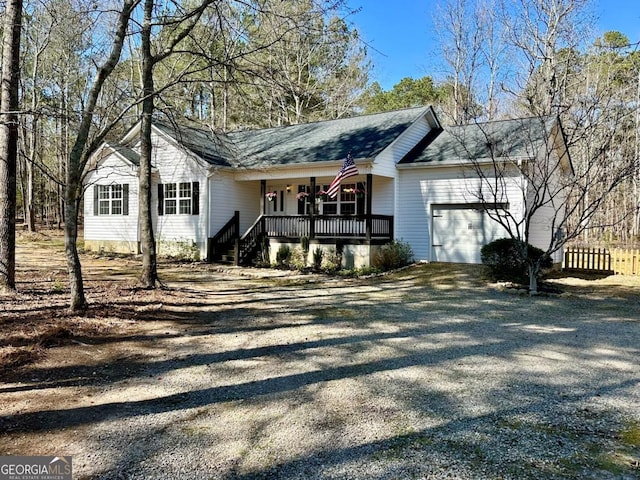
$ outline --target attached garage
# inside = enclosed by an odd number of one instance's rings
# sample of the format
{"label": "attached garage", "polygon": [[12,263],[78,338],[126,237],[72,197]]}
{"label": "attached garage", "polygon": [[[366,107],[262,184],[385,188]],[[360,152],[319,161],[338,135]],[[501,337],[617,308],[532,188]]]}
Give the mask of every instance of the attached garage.
{"label": "attached garage", "polygon": [[496,222],[484,211],[480,205],[470,204],[460,205],[432,205],[432,239],[431,260],[441,262],[468,263],[481,263],[480,251],[483,245],[502,237],[508,236],[504,228]]}

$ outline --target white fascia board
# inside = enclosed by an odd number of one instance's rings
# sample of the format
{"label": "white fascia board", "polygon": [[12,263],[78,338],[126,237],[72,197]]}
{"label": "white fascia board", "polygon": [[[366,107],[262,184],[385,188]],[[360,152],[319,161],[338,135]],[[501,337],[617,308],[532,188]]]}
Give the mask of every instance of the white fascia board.
{"label": "white fascia board", "polygon": [[441,124],[433,107],[429,106],[428,110],[426,111],[424,116],[427,120],[428,124],[432,127],[432,129],[438,128],[436,129],[443,129],[442,125]]}
{"label": "white fascia board", "polygon": [[130,167],[135,172],[139,167],[128,159],[109,143],[104,142],[104,143],[100,145],[90,157],[85,167],[87,173],[96,169],[97,169],[101,161],[111,155],[115,155],[118,159]]}
{"label": "white fascia board", "polygon": [[[434,128],[439,127],[439,122],[431,106],[419,116],[387,146],[383,150],[378,153],[374,159],[374,163],[378,162],[378,158],[384,155],[388,151],[393,149],[397,143],[404,141],[404,138],[411,135],[411,131],[417,128],[416,126],[420,121],[424,120],[427,124],[429,128],[429,132]],[[399,160],[395,162],[396,165],[425,137],[423,137],[411,147],[407,151]]]}
{"label": "white fascia board", "polygon": [[[223,170],[233,173],[236,180],[249,180],[299,178],[308,178],[310,169],[314,170],[314,176],[335,176],[343,164],[345,160],[333,161],[327,161],[290,165],[271,165],[258,168],[249,168],[219,167],[214,171]],[[368,159],[354,159],[359,174],[366,174],[371,173],[373,161]],[[317,173],[320,169],[321,173]]]}
{"label": "white fascia board", "polygon": [[141,123],[140,121],[135,124],[123,138],[121,142],[121,143],[126,144],[127,144],[134,140],[139,136],[139,132],[141,127]]}
{"label": "white fascia board", "polygon": [[397,164],[396,167],[400,170],[423,169],[451,168],[454,167],[471,167],[474,165],[489,165],[495,163],[508,163],[521,164],[533,160],[531,157],[500,157],[495,159],[489,158],[483,158],[472,161],[467,159],[461,159],[457,162],[437,163],[423,163]]}

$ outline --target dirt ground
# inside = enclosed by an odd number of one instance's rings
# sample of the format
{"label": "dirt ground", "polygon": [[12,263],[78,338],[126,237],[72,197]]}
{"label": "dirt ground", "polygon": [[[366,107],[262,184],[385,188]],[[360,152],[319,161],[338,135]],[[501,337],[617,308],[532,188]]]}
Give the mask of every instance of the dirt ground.
{"label": "dirt ground", "polygon": [[[247,404],[242,392],[263,381],[258,372],[268,360],[271,395],[280,400],[283,392],[303,387],[309,381],[284,388],[272,384],[284,368],[277,359],[301,360],[294,355],[300,348],[341,347],[340,336],[381,338],[408,327],[395,318],[395,306],[420,298],[422,308],[444,315],[458,303],[471,312],[475,301],[481,303],[486,318],[499,318],[501,308],[527,312],[526,300],[486,285],[478,267],[423,265],[425,275],[402,273],[366,279],[338,279],[280,271],[247,269],[203,264],[162,262],[159,270],[166,287],[152,292],[136,288],[139,258],[82,254],[82,259],[89,309],[81,315],[69,314],[67,286],[62,237],[56,232],[20,235],[18,250],[17,294],[0,297],[0,381],[0,455],[75,454],[79,478],[134,478],[140,457],[121,465],[110,463],[107,455],[96,458],[81,445],[88,438],[104,439],[110,435],[95,427],[128,416],[127,410],[142,405],[148,415],[166,414],[176,402],[192,403],[194,419],[201,417],[205,403],[183,393],[193,377],[173,377],[175,371],[188,367],[235,361],[232,371],[215,373],[217,408],[237,408],[241,413]],[[550,303],[567,299],[574,304],[563,306],[558,315],[569,315],[577,309],[632,324],[634,334],[640,315],[640,277],[617,277],[601,278],[558,277],[550,282],[559,292],[551,299],[537,299],[541,309],[556,307]],[[272,432],[260,458],[241,450],[228,453],[216,468],[222,478],[252,478],[249,472],[263,472],[265,479],[273,465],[283,465]],[[637,445],[631,442],[634,451],[618,447],[615,468],[599,463],[597,469],[617,472],[620,476],[587,478],[632,478],[638,471]],[[576,460],[569,468],[559,461],[547,478],[580,478],[587,460]],[[346,363],[359,356],[372,354],[354,343],[347,352],[336,350],[331,353],[333,360],[348,353]],[[398,412],[368,399],[368,407],[380,410],[374,421],[384,423],[384,417]],[[364,440],[374,443],[390,426],[377,424]],[[392,427],[395,436],[405,439],[410,428],[404,419]],[[186,427],[188,435],[200,438],[202,425],[197,423]],[[351,419],[318,420],[330,431],[337,424]],[[307,371],[322,372],[326,362],[322,357]],[[297,331],[295,338],[276,336],[294,327]],[[331,402],[343,403],[335,392],[327,389]],[[446,307],[435,302],[439,296],[450,298]],[[291,415],[286,424],[308,423]],[[477,472],[453,478],[485,478]],[[354,304],[346,305],[344,294],[354,294]],[[295,438],[286,440],[287,447],[296,452]],[[536,323],[536,328],[551,328],[546,319]],[[321,307],[316,301],[324,295],[330,303]],[[615,368],[630,369],[621,357]],[[371,372],[356,371],[348,380]],[[352,478],[384,478],[361,474]],[[392,341],[404,342],[405,333]],[[466,297],[479,291],[479,298]],[[110,451],[106,440],[101,449]],[[638,428],[632,422],[624,428]],[[499,478],[495,472],[486,478]],[[374,303],[384,301],[384,308]],[[196,353],[206,347],[206,354]]]}
{"label": "dirt ground", "polygon": [[159,272],[164,286],[154,291],[139,288],[137,278],[141,265],[140,257],[112,254],[81,253],[85,293],[90,307],[85,312],[74,314],[69,312],[68,277],[64,255],[64,243],[62,231],[46,230],[35,234],[20,232],[17,243],[16,294],[0,295],[0,379],[9,380],[23,378],[35,362],[41,360],[54,367],[57,362],[69,362],[67,349],[87,346],[85,342],[104,343],[104,347],[92,354],[97,364],[108,362],[114,353],[109,351],[108,345],[120,339],[153,334],[156,330],[161,332],[177,318],[171,310],[182,307],[198,309],[193,296],[206,288],[212,277],[227,272],[229,279],[236,277],[243,280],[246,288],[259,284],[265,279],[276,278],[295,280],[293,272],[236,268],[231,266],[172,261],[168,259],[159,259]]}

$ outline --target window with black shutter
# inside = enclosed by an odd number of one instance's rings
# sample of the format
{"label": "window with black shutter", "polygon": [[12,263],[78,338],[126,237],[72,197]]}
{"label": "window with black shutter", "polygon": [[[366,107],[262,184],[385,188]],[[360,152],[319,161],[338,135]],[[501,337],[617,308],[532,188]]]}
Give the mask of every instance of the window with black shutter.
{"label": "window with black shutter", "polygon": [[158,185],[158,215],[199,215],[199,182],[180,182],[176,183],[167,183]]}
{"label": "window with black shutter", "polygon": [[93,193],[94,201],[94,215],[98,216],[109,215],[128,215],[129,184],[112,184],[110,185],[94,185]]}

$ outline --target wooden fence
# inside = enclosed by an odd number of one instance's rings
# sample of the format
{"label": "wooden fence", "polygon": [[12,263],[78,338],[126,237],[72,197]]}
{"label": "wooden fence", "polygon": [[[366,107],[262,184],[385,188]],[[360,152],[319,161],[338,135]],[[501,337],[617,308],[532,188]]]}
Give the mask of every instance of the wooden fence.
{"label": "wooden fence", "polygon": [[640,250],[628,249],[584,248],[582,247],[565,247],[563,269],[599,273],[631,275],[640,275]]}
{"label": "wooden fence", "polygon": [[626,275],[640,275],[640,250],[626,249],[611,249],[612,267],[614,273]]}

